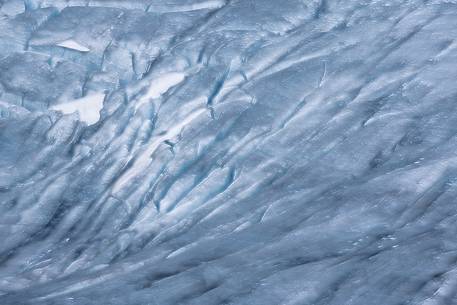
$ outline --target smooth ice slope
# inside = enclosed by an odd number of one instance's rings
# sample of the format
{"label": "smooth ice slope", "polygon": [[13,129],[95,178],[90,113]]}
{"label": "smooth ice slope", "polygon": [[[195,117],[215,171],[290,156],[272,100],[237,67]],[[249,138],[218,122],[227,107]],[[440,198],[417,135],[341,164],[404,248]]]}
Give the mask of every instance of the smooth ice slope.
{"label": "smooth ice slope", "polygon": [[166,0],[2,0],[0,10],[0,305],[210,305],[214,304],[273,305],[432,305],[457,304],[457,2],[449,0]]}

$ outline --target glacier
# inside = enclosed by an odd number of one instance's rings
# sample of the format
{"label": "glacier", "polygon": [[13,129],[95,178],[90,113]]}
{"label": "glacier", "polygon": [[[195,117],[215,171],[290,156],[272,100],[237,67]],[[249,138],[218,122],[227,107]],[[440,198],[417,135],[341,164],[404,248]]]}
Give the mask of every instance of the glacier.
{"label": "glacier", "polygon": [[230,305],[457,305],[457,0],[0,0],[0,305]]}

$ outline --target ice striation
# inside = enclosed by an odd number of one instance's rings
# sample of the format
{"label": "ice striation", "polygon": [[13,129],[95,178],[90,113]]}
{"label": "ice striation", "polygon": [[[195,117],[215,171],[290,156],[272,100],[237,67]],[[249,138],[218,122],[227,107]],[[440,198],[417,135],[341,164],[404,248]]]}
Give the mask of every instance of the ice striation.
{"label": "ice striation", "polygon": [[0,305],[210,305],[214,304],[267,305],[457,305],[457,1],[449,0],[93,0],[1,0],[0,5]]}

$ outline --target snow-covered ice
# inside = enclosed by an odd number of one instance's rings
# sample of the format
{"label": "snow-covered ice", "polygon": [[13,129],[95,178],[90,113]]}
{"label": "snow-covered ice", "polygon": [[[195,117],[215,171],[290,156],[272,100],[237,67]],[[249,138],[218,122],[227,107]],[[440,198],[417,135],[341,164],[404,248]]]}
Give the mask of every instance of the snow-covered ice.
{"label": "snow-covered ice", "polygon": [[0,305],[203,305],[222,304],[245,305],[436,305],[457,304],[457,1],[444,0],[164,0],[0,0]]}
{"label": "snow-covered ice", "polygon": [[65,114],[69,114],[77,112],[81,121],[85,122],[89,125],[92,125],[98,122],[100,117],[99,113],[103,106],[103,101],[106,96],[102,93],[94,93],[78,99],[59,104],[54,105],[49,109],[60,111]]}
{"label": "snow-covered ice", "polygon": [[82,52],[89,52],[90,50],[90,49],[73,40],[69,39],[59,43],[57,45],[65,48],[74,50]]}

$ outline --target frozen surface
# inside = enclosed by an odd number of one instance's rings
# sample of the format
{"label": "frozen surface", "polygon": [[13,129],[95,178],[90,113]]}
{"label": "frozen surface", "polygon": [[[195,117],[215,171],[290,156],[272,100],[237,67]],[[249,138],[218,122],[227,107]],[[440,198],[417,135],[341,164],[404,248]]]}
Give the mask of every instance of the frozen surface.
{"label": "frozen surface", "polygon": [[457,2],[451,0],[84,0],[2,0],[0,6],[0,305],[228,305],[454,305],[457,301]]}
{"label": "frozen surface", "polygon": [[88,52],[91,50],[86,47],[73,40],[69,39],[70,40],[65,40],[57,45],[68,49],[76,50],[82,52]]}
{"label": "frozen surface", "polygon": [[49,109],[60,111],[65,114],[69,114],[77,112],[79,116],[79,120],[84,122],[88,125],[92,125],[98,122],[100,117],[99,113],[103,106],[103,102],[105,95],[99,93],[95,93],[76,100],[54,105]]}

